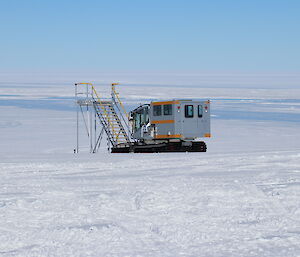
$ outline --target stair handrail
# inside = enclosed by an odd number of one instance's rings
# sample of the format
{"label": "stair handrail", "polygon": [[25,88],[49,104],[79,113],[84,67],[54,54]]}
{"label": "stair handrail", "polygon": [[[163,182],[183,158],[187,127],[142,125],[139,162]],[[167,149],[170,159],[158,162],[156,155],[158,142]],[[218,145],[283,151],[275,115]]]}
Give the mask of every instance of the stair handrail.
{"label": "stair handrail", "polygon": [[[112,130],[114,136],[116,136],[116,132],[115,131],[112,123],[107,111],[106,110],[94,86],[92,84],[92,90],[95,94],[96,96],[98,101],[97,101],[101,107],[104,112],[105,115]],[[116,138],[117,142],[118,144],[118,138]]]}
{"label": "stair handrail", "polygon": [[109,125],[108,127],[107,122],[103,116],[103,115],[99,113],[100,112],[96,110],[100,107],[95,103],[96,101],[93,104],[97,115],[106,133],[108,138],[113,146],[114,144],[115,146],[115,142],[114,139],[109,130]]}
{"label": "stair handrail", "polygon": [[[112,112],[114,119],[117,123],[119,128],[119,132],[117,136],[115,137],[119,139],[119,137],[121,134],[124,135],[126,141],[129,145],[131,143],[130,140],[130,139],[126,131],[125,130],[123,125],[120,119],[118,114],[115,109],[113,104],[109,106],[111,107],[110,108]],[[122,118],[124,118],[121,113],[120,114]],[[115,105],[115,106],[119,107],[116,105]]]}
{"label": "stair handrail", "polygon": [[112,97],[114,98],[115,95],[116,97],[118,101],[118,102],[123,110],[123,111],[127,118],[128,118],[128,113],[127,113],[125,108],[120,98],[119,99],[119,94],[120,93],[116,92],[115,87],[115,85],[119,85],[119,83],[112,83],[112,88],[111,86],[112,92]]}
{"label": "stair handrail", "polygon": [[[113,102],[114,102],[118,109],[122,119],[127,128],[129,134],[131,138],[133,138],[132,131],[131,133],[130,127],[128,123],[129,116],[119,96],[119,93],[116,91],[115,86],[120,84],[118,83],[112,83],[111,86],[111,94]],[[127,122],[125,119],[122,114],[121,109],[120,111],[119,105],[120,105],[127,119]],[[117,98],[117,102],[116,100]]]}

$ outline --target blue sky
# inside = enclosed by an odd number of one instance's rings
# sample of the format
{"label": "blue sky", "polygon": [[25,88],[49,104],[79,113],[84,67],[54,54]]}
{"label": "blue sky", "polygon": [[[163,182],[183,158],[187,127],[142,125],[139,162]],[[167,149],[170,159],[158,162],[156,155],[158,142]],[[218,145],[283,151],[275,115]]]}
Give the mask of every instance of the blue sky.
{"label": "blue sky", "polygon": [[300,72],[300,1],[253,0],[249,1],[238,0],[182,1],[157,0],[147,1],[105,1],[87,0],[83,1],[55,0],[48,1],[32,0],[9,0],[0,2],[0,70],[142,70],[175,70],[265,72]]}

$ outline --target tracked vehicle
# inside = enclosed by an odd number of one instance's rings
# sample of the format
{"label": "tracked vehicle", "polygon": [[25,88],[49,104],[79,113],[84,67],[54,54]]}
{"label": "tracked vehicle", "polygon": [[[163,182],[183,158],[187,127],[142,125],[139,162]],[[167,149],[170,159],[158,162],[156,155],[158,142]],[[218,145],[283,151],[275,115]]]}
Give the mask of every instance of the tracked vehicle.
{"label": "tracked vehicle", "polygon": [[[103,133],[105,132],[110,143],[112,153],[127,153],[131,152],[138,153],[167,152],[204,152],[207,150],[205,142],[200,139],[211,137],[210,128],[210,100],[201,101],[199,100],[177,99],[162,101],[154,101],[148,104],[144,104],[127,113],[123,105],[115,88],[116,83],[112,85],[111,101],[101,100],[93,85],[89,83],[77,83],[76,86],[77,103],[82,111],[82,106],[89,106],[94,110],[95,116],[95,130],[94,135],[96,135],[96,116],[102,127],[97,139],[93,144],[92,135],[92,128],[88,132],[91,144],[91,152],[96,152],[100,145]],[[87,85],[83,99],[78,98],[79,93],[78,88],[79,85]],[[78,151],[78,141],[77,143],[77,153]]]}

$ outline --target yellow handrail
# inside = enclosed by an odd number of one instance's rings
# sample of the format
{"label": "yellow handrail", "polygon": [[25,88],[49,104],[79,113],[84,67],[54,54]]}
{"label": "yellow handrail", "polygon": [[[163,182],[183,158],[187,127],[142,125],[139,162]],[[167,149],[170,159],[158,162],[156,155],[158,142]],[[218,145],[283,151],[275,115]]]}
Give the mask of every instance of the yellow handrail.
{"label": "yellow handrail", "polygon": [[75,83],[75,85],[91,85],[92,87],[92,83]]}
{"label": "yellow handrail", "polygon": [[96,96],[100,105],[103,110],[108,121],[111,127],[113,134],[116,138],[117,142],[119,143],[117,134],[116,133],[114,127],[108,114],[105,108],[102,104],[102,102],[96,90],[92,84],[92,89]]}
{"label": "yellow handrail", "polygon": [[119,85],[119,83],[112,83],[112,90],[113,94],[117,97],[117,99],[125,114],[128,119],[128,113],[126,111],[124,106],[119,97],[119,93],[117,93],[115,89],[115,85]]}

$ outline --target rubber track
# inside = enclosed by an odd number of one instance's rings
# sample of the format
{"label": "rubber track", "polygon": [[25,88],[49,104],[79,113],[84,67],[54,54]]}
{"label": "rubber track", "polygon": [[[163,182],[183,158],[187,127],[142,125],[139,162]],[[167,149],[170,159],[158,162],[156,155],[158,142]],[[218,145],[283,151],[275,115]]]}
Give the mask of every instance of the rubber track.
{"label": "rubber track", "polygon": [[133,145],[131,148],[127,147],[113,147],[111,151],[113,153],[127,153],[131,152],[138,153],[149,153],[170,152],[206,152],[207,148],[205,142],[201,141],[199,142],[193,142],[191,146],[183,146],[181,142],[172,142],[160,144],[142,145]]}

